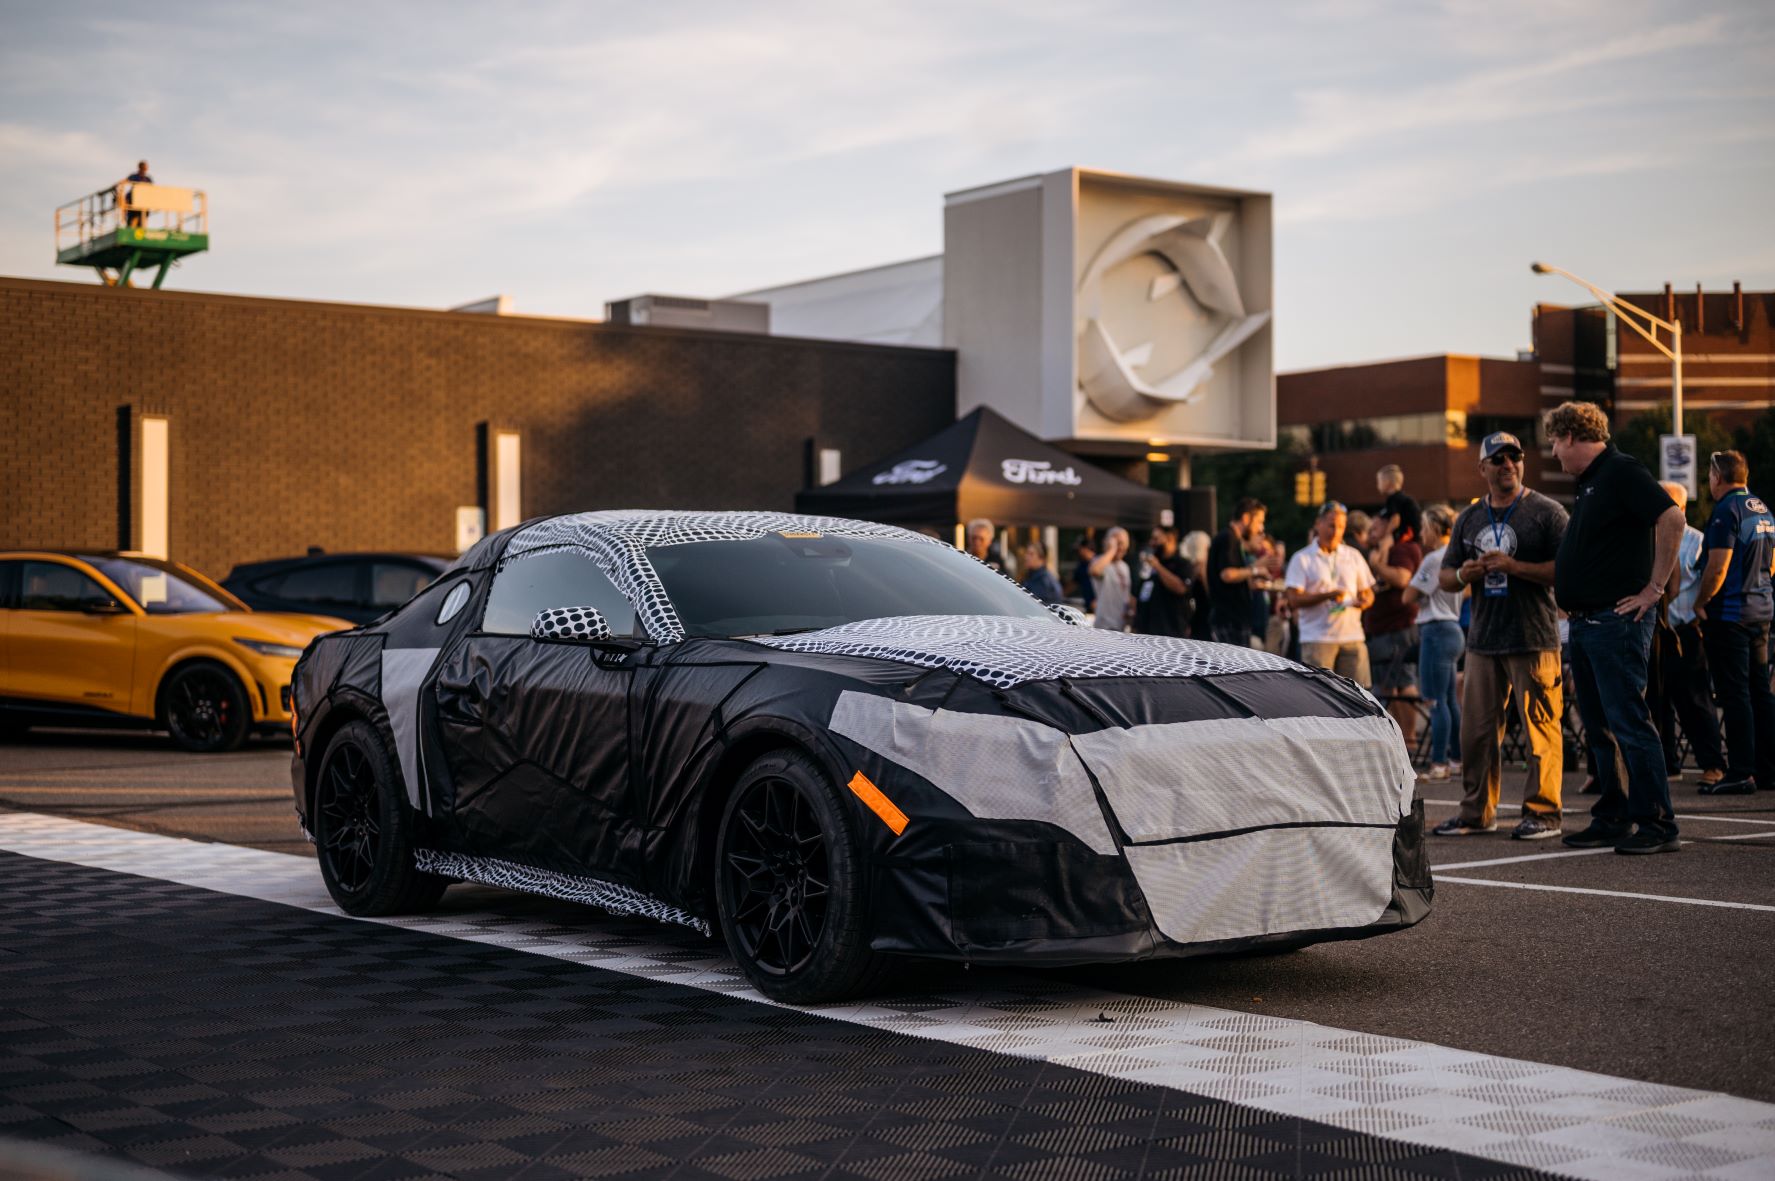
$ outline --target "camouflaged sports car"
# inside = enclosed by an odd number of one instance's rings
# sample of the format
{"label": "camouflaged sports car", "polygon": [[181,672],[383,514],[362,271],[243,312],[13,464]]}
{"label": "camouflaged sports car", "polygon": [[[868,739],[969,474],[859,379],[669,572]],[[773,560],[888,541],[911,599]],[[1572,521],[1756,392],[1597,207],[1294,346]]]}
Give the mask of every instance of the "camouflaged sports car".
{"label": "camouflaged sports car", "polygon": [[719,932],[758,990],[791,1003],[830,1000],[872,988],[897,956],[1051,965],[1281,948],[1401,930],[1425,917],[1432,893],[1412,772],[1397,728],[1371,696],[1345,680],[1249,649],[1092,630],[1054,613],[999,574],[938,540],[883,525],[783,514],[610,511],[543,518],[485,538],[404,607],[373,625],[316,639],[296,667],[294,796],[329,890],[346,912],[370,915],[425,908],[456,878],[565,898]]}

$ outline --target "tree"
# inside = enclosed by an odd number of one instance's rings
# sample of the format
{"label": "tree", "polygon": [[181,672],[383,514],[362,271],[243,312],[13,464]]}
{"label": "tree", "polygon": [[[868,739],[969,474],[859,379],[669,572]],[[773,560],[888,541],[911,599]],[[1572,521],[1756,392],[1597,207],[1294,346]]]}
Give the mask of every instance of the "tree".
{"label": "tree", "polygon": [[1230,512],[1232,503],[1245,496],[1255,497],[1267,506],[1266,533],[1281,539],[1290,552],[1299,547],[1312,522],[1313,506],[1298,506],[1294,500],[1294,474],[1305,466],[1309,450],[1298,441],[1282,440],[1274,450],[1197,454],[1192,461],[1191,482],[1196,487],[1214,486],[1223,520]]}
{"label": "tree", "polygon": [[[1734,435],[1704,412],[1685,415],[1685,428],[1697,437],[1697,496],[1689,501],[1686,512],[1689,523],[1698,527],[1705,523],[1713,508],[1706,475],[1707,458],[1715,451],[1731,449],[1735,446]],[[1657,410],[1638,414],[1612,432],[1613,440],[1620,450],[1639,459],[1656,476],[1660,470],[1659,442],[1661,434],[1668,433],[1671,421],[1670,407],[1666,404]],[[1775,433],[1771,434],[1771,442],[1775,442]]]}

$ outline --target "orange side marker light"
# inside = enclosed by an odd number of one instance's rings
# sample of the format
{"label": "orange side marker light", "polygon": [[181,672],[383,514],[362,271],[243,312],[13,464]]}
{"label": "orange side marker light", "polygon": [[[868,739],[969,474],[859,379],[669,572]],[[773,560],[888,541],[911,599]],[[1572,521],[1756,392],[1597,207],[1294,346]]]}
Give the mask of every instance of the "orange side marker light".
{"label": "orange side marker light", "polygon": [[898,836],[908,825],[908,817],[899,809],[859,770],[853,776],[848,785],[851,791],[860,799]]}

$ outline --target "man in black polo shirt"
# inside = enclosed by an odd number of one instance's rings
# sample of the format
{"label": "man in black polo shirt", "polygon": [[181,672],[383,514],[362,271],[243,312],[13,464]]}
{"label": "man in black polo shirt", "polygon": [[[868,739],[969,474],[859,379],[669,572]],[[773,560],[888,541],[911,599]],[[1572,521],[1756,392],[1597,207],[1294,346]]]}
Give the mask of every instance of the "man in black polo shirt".
{"label": "man in black polo shirt", "polygon": [[[1607,417],[1594,403],[1566,402],[1547,414],[1545,430],[1563,470],[1577,477],[1572,511],[1555,563],[1555,601],[1569,615],[1573,673],[1580,711],[1600,793],[1585,831],[1564,837],[1564,844],[1581,848],[1614,847],[1618,853],[1647,854],[1679,850],[1661,742],[1646,702],[1647,668],[1658,603],[1671,581],[1684,525],[1683,514],[1641,463],[1610,446]],[[1616,753],[1626,769],[1628,783],[1620,783]]]}
{"label": "man in black polo shirt", "polygon": [[1266,587],[1263,569],[1253,560],[1262,546],[1261,539],[1267,510],[1265,505],[1254,498],[1246,497],[1238,501],[1226,526],[1212,541],[1208,563],[1208,587],[1211,606],[1211,628],[1213,641],[1245,647],[1252,645],[1253,592]]}

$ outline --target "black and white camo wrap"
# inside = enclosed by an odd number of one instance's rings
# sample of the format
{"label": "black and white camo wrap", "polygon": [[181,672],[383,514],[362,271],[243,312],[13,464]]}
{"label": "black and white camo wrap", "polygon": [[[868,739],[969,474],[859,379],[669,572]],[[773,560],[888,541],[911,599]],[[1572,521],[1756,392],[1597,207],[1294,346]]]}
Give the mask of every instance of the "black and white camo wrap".
{"label": "black and white camo wrap", "polygon": [[788,651],[869,657],[927,667],[941,667],[969,675],[997,688],[1008,688],[1026,681],[1068,677],[1189,677],[1296,668],[1292,661],[1253,649],[1166,637],[1117,633],[1054,622],[993,616],[914,616],[861,621],[793,636],[760,637],[754,642]]}
{"label": "black and white camo wrap", "polygon": [[494,858],[477,857],[451,852],[415,849],[415,866],[419,871],[592,906],[612,914],[637,916],[690,927],[707,936],[711,927],[706,920],[625,886],[580,876],[529,867]]}
{"label": "black and white camo wrap", "polygon": [[587,554],[635,608],[649,636],[665,644],[683,639],[683,626],[645,552],[650,547],[722,540],[750,540],[776,532],[883,538],[927,544],[947,545],[941,540],[893,526],[829,517],[763,512],[706,512],[651,510],[609,510],[552,517],[522,529],[511,539],[502,565],[525,558],[568,550]]}
{"label": "black and white camo wrap", "polygon": [[547,609],[538,614],[532,624],[531,632],[532,638],[600,641],[611,639],[612,633],[607,622],[591,607],[577,606]]}

